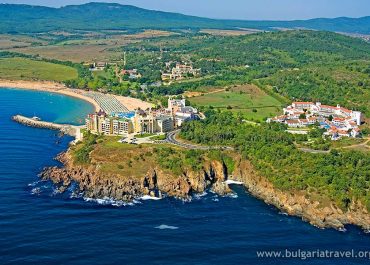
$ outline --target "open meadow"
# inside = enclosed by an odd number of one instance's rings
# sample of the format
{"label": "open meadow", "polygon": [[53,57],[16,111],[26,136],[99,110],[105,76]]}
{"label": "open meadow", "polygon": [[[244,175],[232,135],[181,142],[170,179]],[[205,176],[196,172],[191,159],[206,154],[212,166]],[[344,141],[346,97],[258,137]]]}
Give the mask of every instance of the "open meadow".
{"label": "open meadow", "polygon": [[32,36],[15,35],[11,36],[7,35],[1,35],[0,45],[0,49],[31,55],[38,55],[44,58],[76,62],[76,63],[98,61],[116,61],[121,59],[122,55],[122,47],[132,43],[147,39],[168,36],[175,34],[167,31],[153,30],[146,30],[133,34],[122,32],[113,31],[105,32],[50,32],[46,34],[40,34]]}
{"label": "open meadow", "polygon": [[38,61],[32,60],[25,58],[0,58],[0,78],[10,80],[36,80],[59,81],[63,81],[77,78],[77,70],[71,67],[42,61]]}
{"label": "open meadow", "polygon": [[205,107],[205,106],[212,107],[216,109],[226,110],[236,112],[236,113],[241,112],[246,119],[262,120],[268,117],[273,116],[281,112],[281,105],[283,104],[273,97],[267,94],[257,87],[253,85],[243,85],[224,90],[220,90],[189,98],[190,102],[195,105]]}

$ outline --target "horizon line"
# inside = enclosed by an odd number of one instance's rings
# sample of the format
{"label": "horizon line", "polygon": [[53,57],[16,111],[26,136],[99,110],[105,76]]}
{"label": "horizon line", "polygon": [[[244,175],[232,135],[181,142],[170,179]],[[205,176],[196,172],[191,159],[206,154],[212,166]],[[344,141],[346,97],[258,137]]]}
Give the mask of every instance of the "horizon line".
{"label": "horizon line", "polygon": [[77,4],[72,4],[56,6],[40,5],[36,4],[8,3],[0,3],[0,5],[28,6],[35,7],[43,7],[55,9],[59,9],[68,7],[73,6],[82,6],[92,4],[112,5],[111,4],[122,6],[133,7],[140,9],[158,12],[177,14],[188,16],[193,16],[193,17],[209,19],[213,20],[236,21],[252,21],[259,22],[263,21],[270,22],[285,22],[304,21],[320,19],[338,19],[342,18],[349,19],[358,19],[370,17],[370,15],[354,17],[348,16],[320,17],[316,17],[297,19],[283,20],[285,19],[254,19],[232,18],[222,18],[202,16],[184,13],[179,12],[175,11],[167,11],[155,9],[145,8],[130,4],[123,4],[115,2],[100,2],[93,1],[85,3]]}

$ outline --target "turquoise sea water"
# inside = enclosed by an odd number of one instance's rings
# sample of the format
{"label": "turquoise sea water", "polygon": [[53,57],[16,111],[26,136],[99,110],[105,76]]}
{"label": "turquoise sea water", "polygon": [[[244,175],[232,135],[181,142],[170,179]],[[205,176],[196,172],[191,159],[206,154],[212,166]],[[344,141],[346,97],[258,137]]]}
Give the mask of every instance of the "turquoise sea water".
{"label": "turquoise sea water", "polygon": [[47,121],[80,123],[85,115],[94,109],[83,101],[64,96],[40,92],[18,90],[0,89],[0,264],[302,264],[369,264],[369,259],[308,259],[304,261],[297,259],[276,259],[258,258],[256,252],[264,250],[286,251],[284,249],[297,250],[370,250],[370,235],[355,227],[348,227],[346,232],[340,232],[330,229],[323,230],[313,227],[297,218],[284,215],[274,208],[252,197],[242,187],[234,186],[236,197],[219,197],[209,192],[187,203],[173,199],[165,199],[157,201],[139,201],[132,205],[123,205],[118,202],[108,201],[92,201],[70,190],[64,194],[57,194],[50,182],[39,182],[37,174],[45,167],[59,164],[52,158],[67,148],[70,137],[58,138],[57,132],[26,127],[11,121],[10,116],[17,114],[31,116],[36,115]]}

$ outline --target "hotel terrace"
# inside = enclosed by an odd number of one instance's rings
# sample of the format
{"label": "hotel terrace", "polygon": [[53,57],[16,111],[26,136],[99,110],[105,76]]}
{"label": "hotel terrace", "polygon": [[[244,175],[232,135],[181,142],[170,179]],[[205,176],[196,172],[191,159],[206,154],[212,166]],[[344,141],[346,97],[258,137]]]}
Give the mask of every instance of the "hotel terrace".
{"label": "hotel terrace", "polygon": [[287,124],[288,127],[293,128],[301,128],[317,124],[322,128],[326,129],[325,135],[331,136],[333,140],[339,139],[341,137],[356,137],[360,136],[360,130],[358,127],[362,121],[362,113],[358,111],[349,110],[338,105],[334,106],[324,105],[319,102],[316,103],[312,102],[293,102],[291,105],[283,109],[284,114],[283,115],[268,119],[267,122],[277,122]]}
{"label": "hotel terrace", "polygon": [[179,100],[173,99],[168,99],[168,108],[166,109],[153,110],[149,109],[145,110],[139,109],[133,112],[121,112],[108,114],[104,111],[100,111],[89,115],[86,119],[86,129],[92,132],[107,135],[117,135],[140,134],[146,134],[165,133],[173,130],[181,126],[183,122],[190,120],[196,119],[198,115],[197,109],[187,106],[184,99]]}

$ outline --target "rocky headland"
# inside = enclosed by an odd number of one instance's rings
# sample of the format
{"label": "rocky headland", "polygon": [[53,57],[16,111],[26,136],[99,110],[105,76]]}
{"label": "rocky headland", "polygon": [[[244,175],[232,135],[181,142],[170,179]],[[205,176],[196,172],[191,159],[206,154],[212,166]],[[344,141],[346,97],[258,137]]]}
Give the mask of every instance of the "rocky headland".
{"label": "rocky headland", "polygon": [[209,189],[218,194],[225,195],[233,192],[225,181],[230,180],[242,182],[250,194],[276,207],[290,215],[297,216],[317,227],[326,228],[344,229],[345,225],[356,225],[366,230],[370,230],[370,216],[365,206],[358,202],[351,204],[348,210],[344,211],[331,202],[323,204],[322,202],[314,200],[312,195],[304,191],[282,191],[274,187],[272,183],[262,176],[260,176],[249,161],[242,158],[238,155],[234,154],[233,158],[235,162],[231,173],[225,163],[215,160],[207,160],[199,170],[188,170],[179,175],[171,173],[157,165],[150,167],[146,174],[121,176],[123,175],[102,173],[101,169],[102,165],[94,161],[88,165],[80,165],[75,163],[70,150],[58,156],[58,160],[63,163],[64,167],[56,167],[46,168],[40,175],[42,179],[53,181],[62,193],[74,182],[78,183],[79,189],[86,197],[95,198],[112,198],[116,200],[130,201],[143,196],[160,197],[164,195],[189,200],[194,194],[201,193]]}
{"label": "rocky headland", "polygon": [[227,175],[227,169],[220,161],[210,161],[200,172],[190,171],[185,172],[180,177],[169,173],[159,167],[151,168],[147,173],[140,176],[124,176],[113,174],[102,174],[99,169],[99,166],[91,165],[78,165],[74,163],[70,153],[66,152],[59,155],[56,159],[63,163],[64,167],[54,167],[46,168],[40,175],[42,179],[54,181],[62,192],[69,187],[72,182],[77,182],[81,191],[83,191],[87,197],[96,198],[113,198],[117,200],[127,201],[131,201],[136,198],[147,195],[154,197],[161,197],[164,193],[168,196],[184,199],[190,199],[194,194],[201,193],[209,189],[221,195],[225,195],[232,192],[232,191],[225,182]]}

